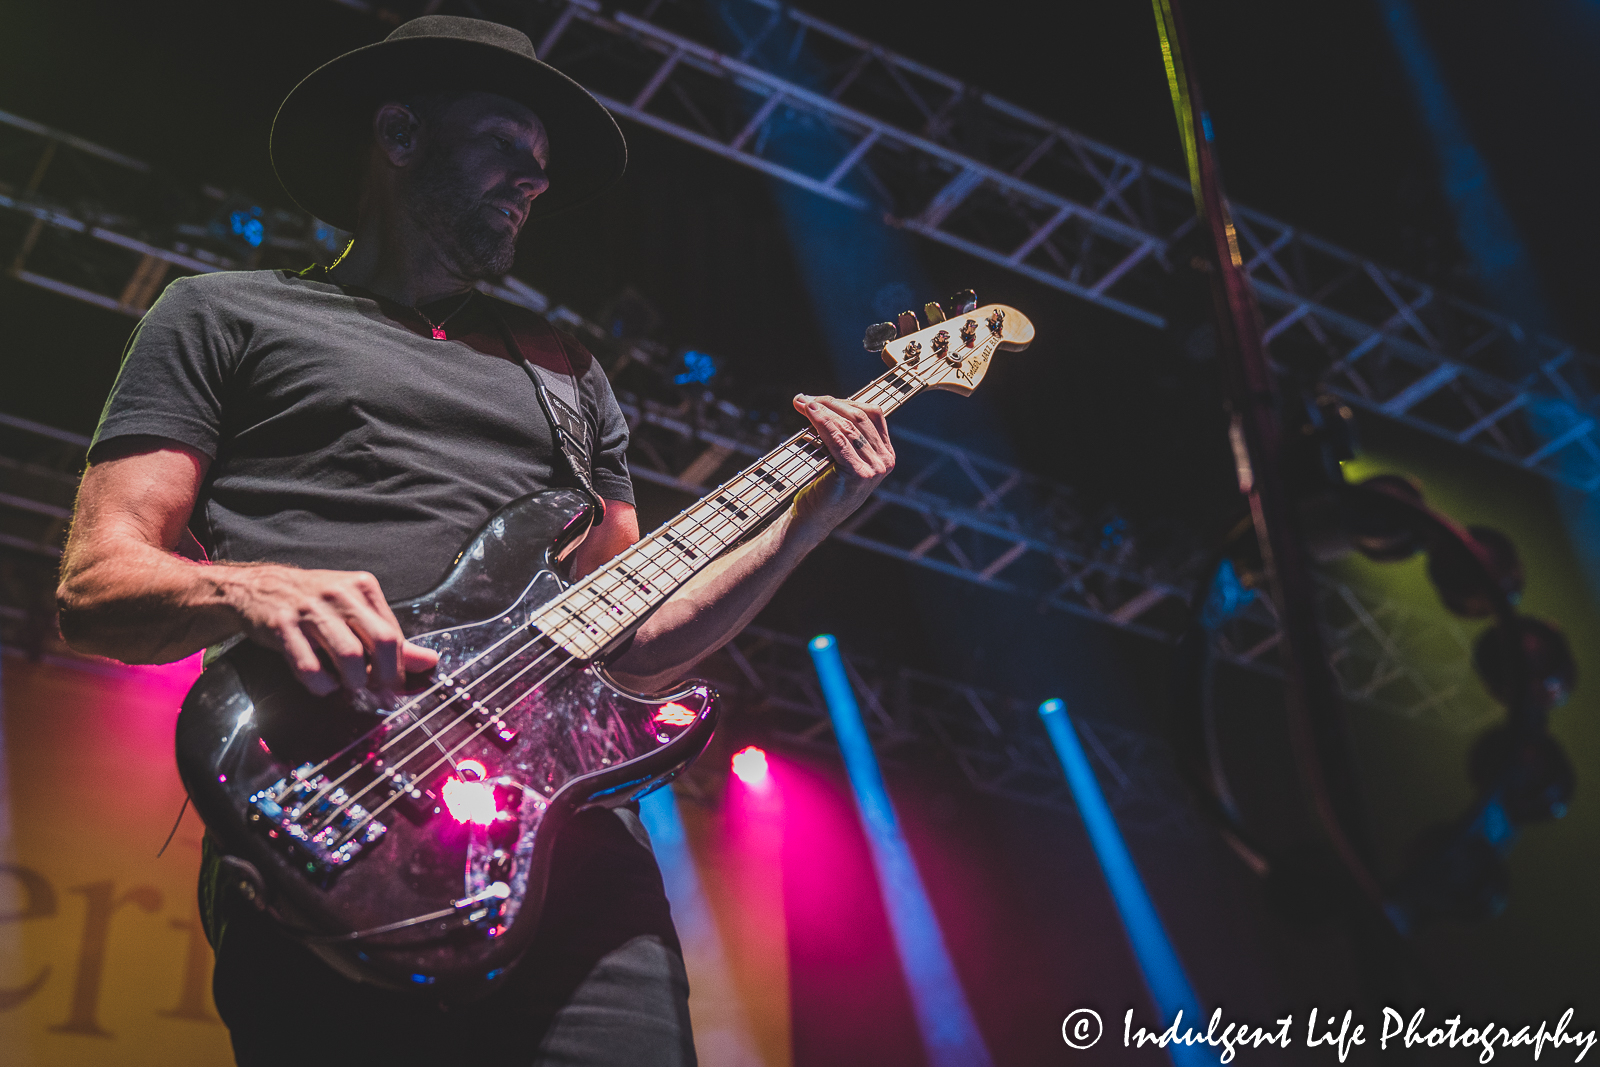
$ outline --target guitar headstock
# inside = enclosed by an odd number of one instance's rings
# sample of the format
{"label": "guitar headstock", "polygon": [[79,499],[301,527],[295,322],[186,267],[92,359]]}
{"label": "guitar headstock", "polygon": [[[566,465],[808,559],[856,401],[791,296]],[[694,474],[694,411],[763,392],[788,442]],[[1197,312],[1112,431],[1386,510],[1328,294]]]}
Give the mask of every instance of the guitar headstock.
{"label": "guitar headstock", "polygon": [[913,376],[925,386],[970,395],[985,375],[990,359],[997,348],[1013,351],[1026,349],[1034,337],[1034,327],[1025,315],[1006,305],[992,304],[956,314],[945,320],[885,342],[880,350],[885,363]]}

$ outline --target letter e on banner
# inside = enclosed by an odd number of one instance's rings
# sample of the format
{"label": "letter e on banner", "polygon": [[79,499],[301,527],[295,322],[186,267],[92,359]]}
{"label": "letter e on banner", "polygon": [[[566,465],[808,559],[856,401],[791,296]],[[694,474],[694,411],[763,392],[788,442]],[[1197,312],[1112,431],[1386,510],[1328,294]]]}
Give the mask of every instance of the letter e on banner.
{"label": "letter e on banner", "polygon": [[106,880],[70,888],[70,892],[86,897],[86,911],[69,1018],[63,1023],[49,1028],[51,1032],[103,1037],[113,1036],[98,1025],[97,1016],[106,951],[112,917],[122,906],[131,903],[148,914],[160,909],[162,897],[158,889],[147,885],[134,887],[119,897],[114,896],[114,882]]}
{"label": "letter e on banner", "polygon": [[[10,923],[54,916],[57,910],[57,899],[53,888],[43,876],[28,868],[11,864],[0,864],[0,874],[7,874],[19,881],[22,891],[22,905],[15,910],[0,914],[0,923]],[[0,988],[0,1012],[17,1007],[37,993],[49,976],[50,966],[45,964],[33,979],[16,988]]]}

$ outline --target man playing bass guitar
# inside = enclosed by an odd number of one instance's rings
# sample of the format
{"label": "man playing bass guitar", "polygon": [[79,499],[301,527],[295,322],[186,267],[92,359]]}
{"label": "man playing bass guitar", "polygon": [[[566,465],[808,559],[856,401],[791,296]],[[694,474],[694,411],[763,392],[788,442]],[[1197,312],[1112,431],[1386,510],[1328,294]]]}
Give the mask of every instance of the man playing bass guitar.
{"label": "man playing bass guitar", "polygon": [[[437,655],[406,640],[388,603],[430,588],[466,539],[509,499],[574,480],[604,501],[604,514],[569,560],[573,578],[590,572],[640,538],[624,455],[629,432],[606,379],[590,355],[529,311],[498,302],[473,288],[508,271],[520,230],[531,219],[596,196],[621,177],[626,148],[612,117],[578,85],[538,60],[524,34],[492,23],[433,15],[404,24],[385,41],[339,57],[307,77],[285,100],[272,130],[273,163],[289,194],[309,212],[356,235],[331,270],[218,273],[174,281],[136,330],[93,443],[63,564],[59,596],[61,631],[76,649],[133,663],[170,662],[239,634],[279,652],[310,691],[364,690],[391,706],[408,673],[428,672]],[[208,846],[199,890],[216,957],[214,992],[240,1064],[387,1063],[692,1064],[685,972],[658,873],[636,814],[624,808],[582,811],[559,836],[535,950],[484,1000],[446,1007],[343,978],[265,916],[217,890],[217,849]],[[675,680],[742,629],[807,553],[864,500],[895,464],[882,410],[853,402],[800,396],[794,402],[826,446],[835,468],[754,538],[733,549],[667,600],[609,665],[614,677],[643,691]],[[570,464],[526,362],[574,384],[580,410],[566,413],[585,459]],[[214,561],[202,566],[172,554],[187,526]]]}

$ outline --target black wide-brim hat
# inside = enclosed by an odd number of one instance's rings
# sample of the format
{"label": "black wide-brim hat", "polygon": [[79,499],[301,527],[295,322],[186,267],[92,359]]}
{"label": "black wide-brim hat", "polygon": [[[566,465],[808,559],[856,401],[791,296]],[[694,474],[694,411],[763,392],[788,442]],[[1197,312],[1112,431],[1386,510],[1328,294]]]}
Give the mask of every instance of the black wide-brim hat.
{"label": "black wide-brim hat", "polygon": [[346,231],[356,229],[358,199],[377,106],[386,101],[406,102],[411,95],[441,90],[490,92],[525,105],[542,120],[549,137],[548,189],[532,202],[529,219],[547,216],[598,196],[616,183],[626,167],[626,143],[612,115],[578,83],[537,58],[531,40],[522,32],[493,22],[450,16],[424,16],[401,25],[383,41],[343,54],[309,74],[287,96],[275,117],[270,140],[271,158],[280,182],[299,206],[318,218]]}

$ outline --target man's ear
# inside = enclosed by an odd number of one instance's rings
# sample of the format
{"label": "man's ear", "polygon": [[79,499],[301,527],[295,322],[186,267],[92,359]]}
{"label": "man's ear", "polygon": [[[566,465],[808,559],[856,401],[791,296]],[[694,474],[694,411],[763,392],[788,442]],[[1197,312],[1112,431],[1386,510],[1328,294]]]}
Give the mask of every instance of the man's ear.
{"label": "man's ear", "polygon": [[421,123],[413,111],[405,105],[397,102],[388,102],[379,106],[375,113],[373,129],[378,148],[391,164],[397,167],[405,166],[416,157],[419,147]]}

